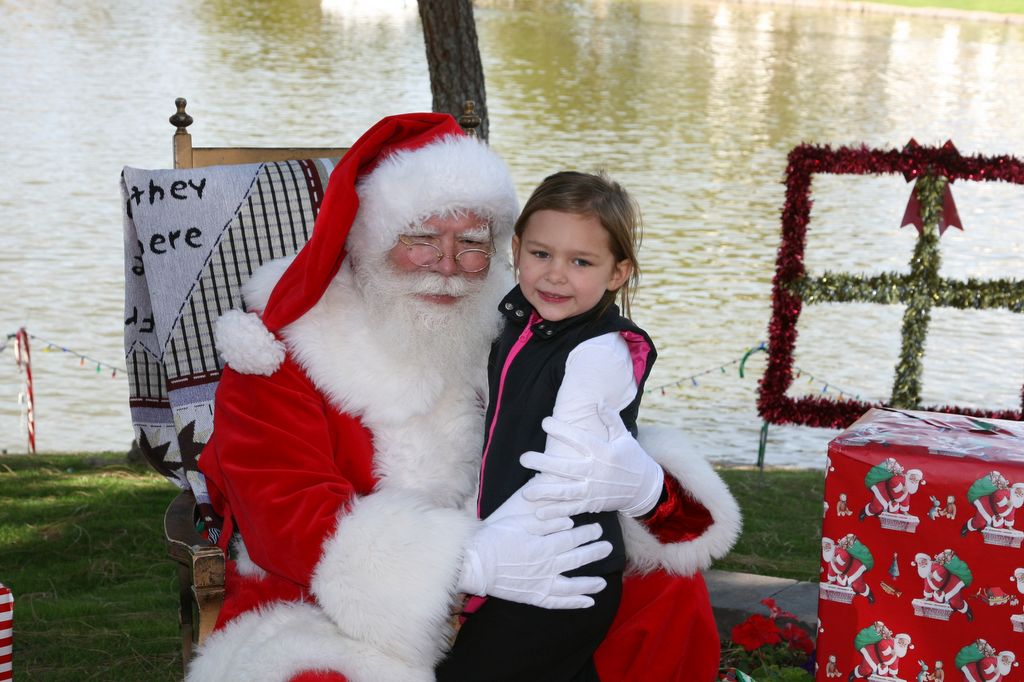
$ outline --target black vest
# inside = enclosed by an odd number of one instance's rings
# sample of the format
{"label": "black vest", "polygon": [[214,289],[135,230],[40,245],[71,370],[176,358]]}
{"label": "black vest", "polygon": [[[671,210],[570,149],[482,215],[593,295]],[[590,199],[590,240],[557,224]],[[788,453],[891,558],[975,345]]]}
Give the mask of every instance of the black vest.
{"label": "black vest", "polygon": [[[655,347],[646,333],[620,314],[617,306],[612,305],[600,315],[597,309],[558,322],[536,321],[531,327],[532,336],[513,359],[506,376],[499,407],[498,394],[502,370],[511,350],[525,329],[533,310],[517,285],[500,303],[499,309],[506,318],[504,329],[492,346],[488,363],[489,397],[485,427],[485,450],[487,457],[481,478],[480,517],[486,518],[536,473],[518,463],[520,455],[527,451],[544,451],[547,436],[541,427],[542,420],[552,414],[556,398],[565,373],[565,363],[570,352],[584,341],[612,332],[631,332],[642,338],[648,346],[645,368],[634,399],[620,414],[627,429],[636,436],[636,420],[645,382],[656,358]],[[609,556],[566,575],[600,575],[622,570],[625,565],[624,544],[617,511],[595,514],[583,514],[573,517],[576,526],[597,521],[603,528],[602,539],[612,542],[613,550]]]}

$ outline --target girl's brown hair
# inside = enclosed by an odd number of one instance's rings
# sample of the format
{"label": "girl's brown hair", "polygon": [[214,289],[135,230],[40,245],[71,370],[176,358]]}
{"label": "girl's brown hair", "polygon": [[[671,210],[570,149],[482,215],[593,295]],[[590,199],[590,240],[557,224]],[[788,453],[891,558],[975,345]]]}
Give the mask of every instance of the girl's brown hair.
{"label": "girl's brown hair", "polygon": [[[621,311],[624,316],[629,317],[631,299],[639,280],[640,269],[636,253],[642,239],[642,225],[639,207],[622,186],[602,172],[594,174],[571,171],[562,171],[549,176],[539,184],[527,201],[514,226],[514,234],[521,240],[530,216],[539,211],[553,210],[597,219],[607,232],[611,251],[617,263],[627,259],[632,266],[632,274],[619,290]],[[602,312],[614,301],[616,292],[607,290],[599,305]]]}

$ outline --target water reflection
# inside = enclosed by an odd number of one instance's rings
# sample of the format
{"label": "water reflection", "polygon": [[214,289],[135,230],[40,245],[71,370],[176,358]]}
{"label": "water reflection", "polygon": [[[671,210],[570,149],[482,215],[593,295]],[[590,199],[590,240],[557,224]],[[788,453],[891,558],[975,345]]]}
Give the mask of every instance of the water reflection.
{"label": "water reflection", "polygon": [[[764,356],[752,356],[742,381],[729,363],[765,337],[787,152],[802,141],[901,147],[911,136],[928,145],[952,139],[963,152],[1024,154],[1024,133],[1009,113],[1022,109],[1024,94],[1008,84],[1024,81],[1024,27],[700,1],[495,1],[477,2],[478,31],[486,73],[493,145],[509,159],[522,197],[546,174],[563,167],[605,168],[634,192],[643,207],[647,231],[641,254],[645,275],[635,306],[637,320],[653,334],[662,352],[650,384],[661,387],[645,399],[644,419],[690,426],[699,445],[717,458],[752,461],[759,427],[753,397]],[[174,96],[188,96],[198,143],[332,145],[351,140],[383,114],[430,107],[429,83],[415,2],[327,0],[186,3],[173,1],[140,7],[125,0],[40,3],[0,0],[0,112],[17,147],[6,150],[5,182],[0,187],[0,270],[10,302],[0,312],[0,334],[19,326],[108,361],[120,356],[121,254],[116,176],[122,164],[156,168],[169,162],[169,117]],[[910,187],[902,178],[828,177],[815,178],[815,202],[807,252],[808,267],[858,272],[905,271],[915,234],[897,228]],[[995,406],[1018,405],[1024,344],[1019,314],[934,312],[924,379],[925,399]],[[808,306],[801,320],[797,362],[813,376],[867,397],[885,398],[891,387],[901,311],[898,306]],[[58,353],[35,353],[40,446],[45,449],[121,448],[130,440],[124,384],[89,371]],[[1021,277],[1024,273],[1024,237],[1017,224],[1024,198],[1020,187],[958,183],[953,187],[967,231],[950,230],[942,240],[943,273],[952,277]],[[829,431],[786,428],[771,431],[769,461],[819,465]],[[16,370],[10,360],[0,363],[0,447],[19,448]],[[820,392],[821,383],[801,381],[794,391]]]}

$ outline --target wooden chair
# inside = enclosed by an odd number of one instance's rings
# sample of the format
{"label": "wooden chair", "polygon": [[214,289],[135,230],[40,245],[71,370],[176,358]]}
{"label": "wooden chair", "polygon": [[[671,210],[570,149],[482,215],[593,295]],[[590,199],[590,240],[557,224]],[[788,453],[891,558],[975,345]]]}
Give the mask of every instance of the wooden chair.
{"label": "wooden chair", "polygon": [[191,136],[187,129],[193,122],[193,118],[185,111],[187,104],[186,98],[176,98],[175,103],[177,112],[168,119],[176,129],[173,138],[173,167],[187,169],[223,165],[243,164],[321,158],[340,158],[348,148],[310,148],[288,147],[277,148],[257,147],[193,147]]}
{"label": "wooden chair", "polygon": [[[183,491],[172,500],[165,513],[164,530],[168,555],[177,563],[179,590],[179,624],[182,641],[182,659],[186,667],[195,648],[213,631],[224,595],[225,559],[222,550],[198,531],[199,514],[194,493],[190,489]],[[188,128],[194,120],[186,111],[187,101],[179,97],[175,100],[176,112],[169,120],[175,131],[172,139],[173,169],[194,169],[206,167],[341,157],[348,148],[258,147],[194,147]]]}
{"label": "wooden chair", "polygon": [[[196,530],[202,515],[194,492],[197,471],[184,472],[187,461],[192,464],[206,438],[196,438],[196,421],[188,422],[179,409],[173,416],[180,462],[180,470],[168,457],[175,444],[163,449],[136,423],[141,448],[153,465],[184,489],[172,501],[165,512],[164,529],[168,555],[176,562],[179,582],[179,619],[183,664],[187,666],[195,648],[211,633],[218,616],[224,594],[225,558],[221,549]],[[175,128],[173,139],[173,168],[186,170],[248,164],[308,163],[312,159],[339,159],[347,148],[316,148],[194,147],[188,128],[194,120],[185,110],[187,100],[178,97],[175,101],[176,113],[168,119]],[[177,385],[193,390],[200,382],[209,399],[209,422],[212,429],[212,391],[219,377],[220,366],[214,349],[207,349],[209,367],[192,367],[189,381],[176,378],[168,360],[161,359],[162,367],[149,371],[149,378],[155,377],[168,385],[133,403],[133,421],[137,422],[135,406],[139,406],[139,414],[166,399]],[[175,325],[199,327],[196,318],[202,318],[202,324],[211,324],[219,314],[206,296],[201,306],[191,305],[194,315],[186,325],[176,320]],[[473,134],[480,121],[471,101],[466,103],[459,121],[468,134]],[[150,364],[150,356],[126,341],[126,353],[130,367]],[[145,270],[139,254],[134,252],[126,228],[126,274],[130,265]],[[175,341],[188,343],[188,339],[168,332],[165,345],[173,346]],[[132,220],[132,189],[123,189],[128,199],[127,222]],[[190,336],[212,346],[212,339],[197,333]],[[137,385],[143,373],[137,369],[135,375]],[[186,353],[185,358],[191,367],[193,359]],[[145,248],[140,238],[139,247],[145,256]],[[146,202],[138,202],[137,214]],[[189,301],[199,295],[191,292]],[[182,364],[176,356],[173,363]]]}

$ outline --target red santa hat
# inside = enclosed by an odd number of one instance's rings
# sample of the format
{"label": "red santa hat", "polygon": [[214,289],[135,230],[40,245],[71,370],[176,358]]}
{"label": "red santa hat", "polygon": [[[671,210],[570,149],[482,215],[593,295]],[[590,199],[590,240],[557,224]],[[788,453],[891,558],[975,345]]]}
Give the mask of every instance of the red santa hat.
{"label": "red santa hat", "polygon": [[394,246],[399,235],[417,222],[432,215],[445,215],[459,211],[471,211],[488,220],[498,250],[509,240],[518,204],[508,167],[485,143],[465,134],[449,114],[417,113],[385,117],[358,139],[332,172],[312,235],[272,291],[262,315],[263,325],[273,333],[298,319],[319,301],[350,250],[357,254],[382,254]]}

